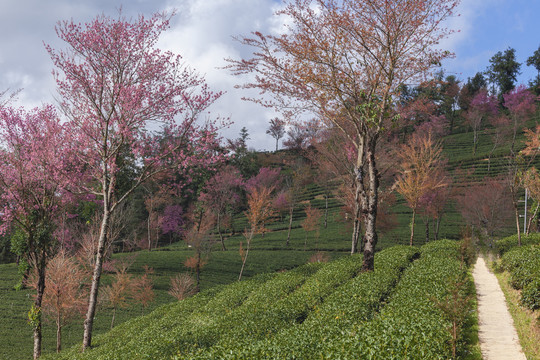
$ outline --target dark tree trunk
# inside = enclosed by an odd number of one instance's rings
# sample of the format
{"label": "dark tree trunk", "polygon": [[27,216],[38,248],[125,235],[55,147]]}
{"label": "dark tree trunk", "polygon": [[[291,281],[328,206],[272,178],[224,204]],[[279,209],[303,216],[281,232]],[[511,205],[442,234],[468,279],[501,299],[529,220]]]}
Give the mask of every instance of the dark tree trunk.
{"label": "dark tree trunk", "polygon": [[328,194],[325,194],[325,207],[324,222],[324,226],[325,230],[327,228],[328,210]]}
{"label": "dark tree trunk", "polygon": [[425,222],[425,227],[426,239],[426,243],[430,242],[429,241],[429,235],[430,237],[429,228],[429,218],[427,218]]}
{"label": "dark tree trunk", "polygon": [[41,355],[42,343],[42,322],[41,318],[42,314],[41,309],[44,291],[45,291],[45,272],[46,264],[44,258],[46,254],[41,254],[40,258],[36,263],[38,273],[37,290],[36,298],[34,302],[34,311],[38,312],[33,320],[35,321],[33,334],[34,336],[34,344],[33,355],[34,359],[38,359]]}
{"label": "dark tree trunk", "polygon": [[375,149],[377,138],[373,137],[368,144],[366,156],[367,158],[368,180],[368,187],[365,198],[366,202],[365,229],[365,237],[364,256],[362,270],[365,271],[374,271],[374,258],[378,237],[376,229],[376,221],[378,206],[378,198],[379,176],[376,166],[375,153]]}

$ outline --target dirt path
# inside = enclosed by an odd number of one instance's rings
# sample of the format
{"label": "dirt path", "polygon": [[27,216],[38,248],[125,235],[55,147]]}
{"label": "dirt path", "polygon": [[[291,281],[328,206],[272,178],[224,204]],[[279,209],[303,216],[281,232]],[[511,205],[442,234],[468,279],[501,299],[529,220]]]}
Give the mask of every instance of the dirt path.
{"label": "dirt path", "polygon": [[522,351],[512,318],[507,309],[504,295],[499,285],[496,277],[488,270],[483,258],[479,257],[473,271],[473,275],[477,293],[478,303],[479,329],[479,337],[483,358],[487,360],[527,360]]}

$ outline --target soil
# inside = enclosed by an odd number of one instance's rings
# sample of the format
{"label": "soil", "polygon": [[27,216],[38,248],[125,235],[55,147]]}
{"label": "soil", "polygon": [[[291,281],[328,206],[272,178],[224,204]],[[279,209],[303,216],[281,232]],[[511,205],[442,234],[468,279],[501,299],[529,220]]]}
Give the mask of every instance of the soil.
{"label": "soil", "polygon": [[522,350],[513,322],[512,318],[508,311],[504,295],[494,274],[489,271],[483,258],[479,257],[473,271],[473,275],[477,293],[478,305],[479,329],[479,338],[481,347],[482,355],[485,360],[527,360]]}

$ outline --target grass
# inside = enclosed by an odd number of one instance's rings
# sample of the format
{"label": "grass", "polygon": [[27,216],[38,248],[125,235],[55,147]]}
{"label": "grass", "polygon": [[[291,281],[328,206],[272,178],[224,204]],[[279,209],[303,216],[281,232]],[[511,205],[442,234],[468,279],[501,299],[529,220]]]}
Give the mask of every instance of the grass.
{"label": "grass", "polygon": [[510,284],[510,276],[508,272],[499,273],[495,272],[502,290],[505,296],[508,305],[509,311],[514,321],[514,325],[516,329],[522,348],[528,360],[540,360],[540,323],[538,319],[540,315],[540,311],[531,311],[519,306],[520,292],[512,288]]}

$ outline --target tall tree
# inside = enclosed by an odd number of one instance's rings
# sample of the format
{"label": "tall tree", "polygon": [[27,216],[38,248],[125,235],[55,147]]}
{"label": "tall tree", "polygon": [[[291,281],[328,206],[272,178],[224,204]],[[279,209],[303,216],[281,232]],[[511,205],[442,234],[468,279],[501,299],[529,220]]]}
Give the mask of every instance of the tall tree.
{"label": "tall tree", "polygon": [[285,122],[279,118],[275,118],[270,120],[270,124],[266,132],[268,134],[272,136],[272,137],[276,139],[276,151],[278,151],[279,139],[280,139],[284,136],[285,132]]}
{"label": "tall tree", "polygon": [[537,75],[534,80],[530,81],[530,86],[533,88],[536,95],[540,95],[540,46],[533,54],[533,55],[528,58],[526,62],[527,67],[528,66],[533,66],[537,71]]}
{"label": "tall tree", "polygon": [[515,49],[509,48],[502,52],[497,52],[489,61],[491,65],[487,68],[487,73],[490,83],[498,88],[498,93],[500,96],[501,101],[502,99],[502,95],[507,93],[513,90],[517,81],[517,77],[520,73],[521,64],[516,60]]}
{"label": "tall tree", "polygon": [[356,149],[355,164],[357,188],[356,199],[364,214],[365,224],[364,270],[373,270],[375,247],[378,241],[376,226],[379,180],[376,158],[377,145],[392,118],[393,100],[398,97],[401,84],[420,80],[443,59],[450,56],[449,52],[435,49],[435,45],[451,32],[441,27],[441,22],[452,14],[459,0],[370,0],[366,1],[348,0],[289,0],[277,15],[287,19],[281,34],[274,36],[255,32],[253,38],[245,37],[240,38],[241,43],[256,48],[252,58],[241,60],[231,60],[229,68],[236,74],[256,74],[255,81],[244,85],[244,88],[257,88],[264,94],[271,94],[272,98],[255,98],[250,100],[280,110],[286,119],[291,119],[302,112],[307,112],[345,132]]}
{"label": "tall tree", "polygon": [[269,230],[264,228],[264,224],[268,222],[275,214],[273,207],[271,194],[276,189],[273,187],[266,187],[264,186],[255,188],[250,192],[248,194],[248,199],[247,209],[245,212],[247,219],[249,228],[245,228],[244,236],[246,240],[246,248],[244,252],[242,245],[240,243],[240,253],[242,260],[242,264],[238,279],[240,281],[242,277],[252,241],[255,235]]}
{"label": "tall tree", "polygon": [[396,189],[405,199],[412,211],[412,215],[410,225],[410,245],[413,246],[415,218],[423,197],[436,190],[447,186],[443,173],[442,148],[440,144],[433,142],[431,136],[425,137],[421,137],[417,135],[413,135],[408,143],[403,146],[399,154],[400,162],[400,175],[396,182]]}
{"label": "tall tree", "polygon": [[[141,184],[166,169],[173,169],[189,182],[190,170],[193,166],[206,168],[217,160],[215,130],[208,124],[201,128],[195,124],[199,114],[207,109],[220,95],[209,90],[203,79],[190,68],[183,64],[180,56],[158,50],[156,44],[161,33],[169,27],[169,17],[165,14],[156,14],[147,19],[142,16],[135,20],[128,20],[120,14],[117,19],[102,15],[83,25],[68,21],[60,22],[56,27],[57,35],[68,44],[67,50],[55,50],[49,45],[45,46],[57,68],[55,73],[62,110],[68,119],[67,127],[72,133],[80,161],[84,162],[94,182],[81,186],[84,191],[98,196],[103,206],[98,248],[94,269],[87,315],[84,325],[83,349],[90,347],[105,248],[107,243],[107,234],[111,215],[124,200]],[[122,189],[117,188],[118,177],[125,165],[122,161],[126,153],[135,160],[137,167],[136,177]],[[160,125],[163,133],[158,135],[148,129],[151,123]]]}
{"label": "tall tree", "polygon": [[[0,152],[0,185],[2,189],[0,196],[2,211],[2,233],[12,229],[16,236],[11,240],[17,243],[18,254],[31,266],[37,275],[35,284],[36,294],[29,316],[34,332],[34,359],[41,356],[42,333],[41,310],[45,288],[46,270],[48,262],[54,255],[58,247],[53,234],[61,213],[61,206],[71,198],[66,192],[71,179],[81,177],[76,172],[77,168],[71,162],[67,148],[69,141],[53,106],[45,106],[28,112],[23,109],[15,109],[10,107],[0,108],[0,142],[3,148]],[[72,176],[67,176],[67,170],[71,166]]]}

